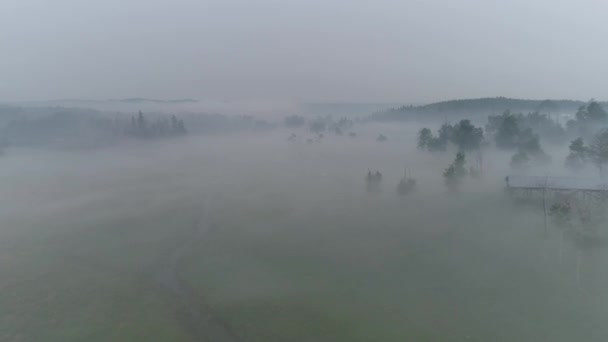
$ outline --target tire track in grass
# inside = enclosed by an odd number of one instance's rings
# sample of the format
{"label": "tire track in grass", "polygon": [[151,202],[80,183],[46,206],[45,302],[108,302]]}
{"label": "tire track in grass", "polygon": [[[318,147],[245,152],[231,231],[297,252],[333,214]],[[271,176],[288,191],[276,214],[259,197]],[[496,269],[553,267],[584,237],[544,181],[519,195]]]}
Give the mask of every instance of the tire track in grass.
{"label": "tire track in grass", "polygon": [[192,254],[197,242],[207,234],[210,229],[204,205],[201,214],[192,227],[192,232],[160,262],[155,273],[155,282],[171,301],[175,312],[176,318],[181,326],[186,331],[197,341],[222,342],[234,342],[241,341],[226,322],[214,315],[209,307],[205,303],[201,303],[200,299],[179,276],[177,272],[178,266],[181,260]]}

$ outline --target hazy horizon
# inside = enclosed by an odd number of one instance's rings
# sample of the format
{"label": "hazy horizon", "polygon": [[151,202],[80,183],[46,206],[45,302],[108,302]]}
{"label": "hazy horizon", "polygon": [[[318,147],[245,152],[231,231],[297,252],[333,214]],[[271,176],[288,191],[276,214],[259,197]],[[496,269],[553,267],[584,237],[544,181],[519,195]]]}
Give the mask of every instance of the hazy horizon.
{"label": "hazy horizon", "polygon": [[608,76],[604,64],[606,50],[604,42],[608,29],[602,22],[608,4],[593,0],[572,3],[567,1],[490,1],[468,0],[455,3],[448,1],[371,1],[316,0],[287,2],[272,0],[195,1],[191,0],[168,1],[118,0],[83,2],[71,0],[43,1],[7,0],[0,7],[0,48],[2,52],[0,102],[59,99],[166,98],[187,98],[247,102],[326,102],[425,103],[458,98],[504,97],[548,99],[573,99],[606,98],[598,89],[608,88]]}
{"label": "hazy horizon", "polygon": [[0,0],[0,329],[0,342],[56,341],[295,342],[509,341],[608,342],[608,112],[607,25],[603,25],[608,3],[597,0],[461,0]]}

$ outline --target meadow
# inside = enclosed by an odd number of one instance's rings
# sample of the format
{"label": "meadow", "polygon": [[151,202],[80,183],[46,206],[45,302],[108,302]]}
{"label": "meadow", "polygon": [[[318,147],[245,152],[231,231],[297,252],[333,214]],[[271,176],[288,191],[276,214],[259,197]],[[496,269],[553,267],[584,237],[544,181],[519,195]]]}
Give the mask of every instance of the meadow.
{"label": "meadow", "polygon": [[[369,124],[355,138],[327,136],[321,142],[287,141],[288,132],[278,131],[262,136],[257,134],[183,138],[174,141],[106,149],[94,153],[16,149],[2,158],[0,210],[0,341],[199,341],[605,341],[608,297],[602,290],[608,281],[603,267],[608,257],[604,248],[586,252],[579,280],[575,271],[580,250],[562,240],[550,222],[549,233],[544,235],[541,203],[517,204],[503,193],[509,157],[495,151],[486,152],[483,178],[466,180],[458,193],[447,192],[441,175],[454,154],[429,154],[415,149],[416,127]],[[405,168],[418,180],[416,192],[398,197],[396,188]],[[364,179],[368,168],[384,173],[380,193],[366,193]],[[374,141],[380,131],[390,138],[384,143]]]}

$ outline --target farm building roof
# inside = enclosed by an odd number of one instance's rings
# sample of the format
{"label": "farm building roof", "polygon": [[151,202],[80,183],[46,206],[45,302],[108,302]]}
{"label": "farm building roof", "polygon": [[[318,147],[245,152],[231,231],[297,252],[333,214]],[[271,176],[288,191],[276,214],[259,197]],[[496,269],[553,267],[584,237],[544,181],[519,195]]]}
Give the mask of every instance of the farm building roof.
{"label": "farm building roof", "polygon": [[545,188],[553,190],[573,190],[596,191],[608,191],[608,182],[604,180],[598,179],[581,178],[571,177],[545,176],[532,176],[510,175],[506,177],[507,184],[510,188],[533,189],[543,189]]}

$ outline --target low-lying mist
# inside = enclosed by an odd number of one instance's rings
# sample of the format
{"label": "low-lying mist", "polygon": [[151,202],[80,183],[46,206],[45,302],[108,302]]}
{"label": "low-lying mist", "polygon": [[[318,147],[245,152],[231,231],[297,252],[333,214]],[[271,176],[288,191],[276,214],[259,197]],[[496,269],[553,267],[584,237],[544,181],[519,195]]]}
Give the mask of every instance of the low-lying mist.
{"label": "low-lying mist", "polygon": [[[51,150],[20,146],[10,147],[1,159],[0,178],[0,340],[15,341],[115,340],[306,341],[448,341],[604,341],[608,335],[604,323],[608,299],[603,290],[608,283],[603,267],[608,257],[604,248],[583,249],[562,234],[549,214],[544,214],[541,197],[510,198],[505,191],[505,176],[512,174],[569,175],[564,165],[568,145],[542,145],[552,161],[514,171],[511,164],[512,153],[487,145],[466,154],[466,168],[478,165],[479,155],[483,155],[479,177],[465,176],[455,190],[447,186],[444,174],[458,150],[450,144],[445,151],[429,152],[415,146],[422,125],[411,123],[356,123],[342,134],[314,133],[305,127],[208,135],[190,135],[164,140],[133,141],[94,150]],[[396,189],[405,172],[416,181],[414,190],[401,196]],[[365,182],[368,171],[382,173],[382,179],[371,191]],[[587,171],[592,178],[598,171],[591,167]]]}

